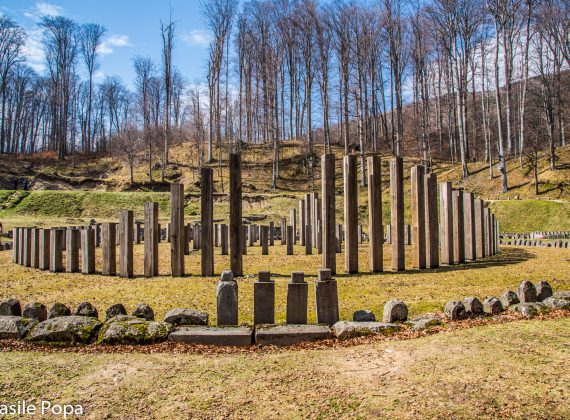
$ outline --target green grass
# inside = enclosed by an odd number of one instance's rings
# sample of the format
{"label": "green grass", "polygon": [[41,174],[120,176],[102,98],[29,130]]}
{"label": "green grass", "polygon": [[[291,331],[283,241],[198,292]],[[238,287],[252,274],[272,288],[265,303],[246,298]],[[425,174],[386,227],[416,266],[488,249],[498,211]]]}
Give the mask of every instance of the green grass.
{"label": "green grass", "polygon": [[489,204],[500,223],[500,230],[504,232],[556,231],[570,231],[570,202],[534,200],[511,200],[507,201],[494,201]]}

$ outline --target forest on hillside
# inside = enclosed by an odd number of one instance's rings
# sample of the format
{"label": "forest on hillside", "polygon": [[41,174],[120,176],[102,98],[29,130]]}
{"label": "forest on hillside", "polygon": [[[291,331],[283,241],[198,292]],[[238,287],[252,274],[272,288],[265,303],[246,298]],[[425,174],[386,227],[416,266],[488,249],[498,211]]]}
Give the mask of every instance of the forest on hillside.
{"label": "forest on hillside", "polygon": [[39,22],[47,70],[40,75],[25,62],[26,29],[9,16],[0,15],[0,154],[9,156],[50,152],[73,163],[77,155],[118,154],[132,165],[136,158],[147,162],[150,181],[153,167],[160,165],[164,179],[171,146],[181,142],[196,142],[201,165],[221,162],[226,151],[238,152],[244,144],[265,144],[273,150],[272,184],[279,178],[280,145],[291,139],[302,141],[307,172],[312,174],[315,159],[314,146],[340,144],[346,153],[360,153],[362,183],[366,181],[365,154],[379,151],[420,158],[429,169],[432,158],[448,159],[461,165],[463,178],[469,175],[468,161],[487,161],[491,177],[496,166],[505,192],[508,187],[506,159],[519,156],[521,163],[537,166],[540,157],[547,155],[552,170],[556,169],[556,148],[565,145],[565,107],[568,102],[570,55],[570,4],[564,0],[435,0],[414,3],[402,0],[359,1],[275,0],[204,0],[201,4],[202,16],[211,34],[207,71],[202,84],[190,84],[176,66],[176,10],[172,10],[169,22],[157,22],[157,36],[162,40],[161,63],[144,56],[133,56],[132,67],[137,80],[132,90],[118,77],[109,75],[99,84],[93,80],[106,27],[96,23],[80,23],[63,16],[43,16]]}

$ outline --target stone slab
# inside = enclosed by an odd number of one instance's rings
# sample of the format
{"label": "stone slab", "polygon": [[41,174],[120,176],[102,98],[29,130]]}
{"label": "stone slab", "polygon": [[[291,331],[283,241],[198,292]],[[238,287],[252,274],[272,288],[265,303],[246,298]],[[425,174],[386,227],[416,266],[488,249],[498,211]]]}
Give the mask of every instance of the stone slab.
{"label": "stone slab", "polygon": [[302,342],[322,340],[332,338],[332,334],[330,328],[324,325],[297,325],[290,324],[286,325],[268,325],[255,327],[255,343],[259,345],[266,345],[287,346]]}
{"label": "stone slab", "polygon": [[215,345],[222,346],[248,346],[252,344],[253,330],[251,327],[215,327],[195,326],[193,327],[181,327],[177,329],[169,335],[169,341],[187,344]]}

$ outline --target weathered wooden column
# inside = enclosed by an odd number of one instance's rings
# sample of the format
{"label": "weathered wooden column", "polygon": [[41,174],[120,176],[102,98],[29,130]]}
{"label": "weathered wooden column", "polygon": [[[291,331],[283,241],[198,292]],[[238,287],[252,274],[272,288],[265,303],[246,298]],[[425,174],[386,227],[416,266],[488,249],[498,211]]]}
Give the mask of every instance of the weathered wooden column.
{"label": "weathered wooden column", "polygon": [[31,237],[31,267],[35,268],[39,268],[39,258],[40,250],[39,235],[40,229],[36,227],[32,228]]}
{"label": "weathered wooden column", "polygon": [[293,238],[295,234],[293,227],[288,225],[286,229],[287,250],[287,255],[293,255],[293,250],[294,240]]}
{"label": "weathered wooden column", "polygon": [[453,212],[453,250],[454,262],[456,264],[465,262],[465,250],[464,227],[463,197],[463,192],[460,190],[453,190],[452,194]]}
{"label": "weathered wooden column", "polygon": [[66,271],[72,273],[79,272],[79,252],[80,230],[70,227],[65,230],[66,236]]}
{"label": "weathered wooden column", "polygon": [[391,211],[391,229],[392,251],[392,271],[400,271],[405,269],[404,227],[404,200],[403,177],[403,159],[400,157],[393,157],[390,162],[390,189]]}
{"label": "weathered wooden column", "polygon": [[490,221],[489,223],[491,236],[490,245],[491,253],[490,251],[491,256],[496,254],[495,247],[495,217],[491,210],[490,215]]}
{"label": "weathered wooden column", "polygon": [[126,278],[133,277],[133,212],[128,210],[124,210],[120,212],[119,231],[120,252],[119,263],[119,275]]}
{"label": "weathered wooden column", "polygon": [[[499,222],[495,215],[493,214],[495,234],[495,253],[499,253],[500,251],[500,235]],[[566,242],[566,249],[568,246],[568,242]]]}
{"label": "weathered wooden column", "polygon": [[171,256],[171,275],[174,277],[183,277],[185,272],[184,267],[184,202],[184,185],[179,183],[175,183],[170,185],[170,208],[171,212],[170,217],[170,230]]}
{"label": "weathered wooden column", "polygon": [[95,272],[95,230],[87,228],[82,230],[81,231],[81,243],[82,265],[82,270],[81,270],[83,274],[91,274]]}
{"label": "weathered wooden column", "polygon": [[220,236],[221,234],[220,241],[221,255],[228,255],[228,228],[227,224],[221,224],[220,227]]}
{"label": "weathered wooden column", "polygon": [[286,222],[286,218],[281,218],[280,222],[281,240],[281,245],[285,245],[286,243],[286,226],[287,226]]}
{"label": "weathered wooden column", "polygon": [[321,199],[317,191],[311,193],[312,202],[311,205],[311,210],[312,214],[310,222],[312,226],[316,226],[312,230],[313,240],[313,244],[318,244],[320,240],[317,238],[320,234],[320,229],[318,228],[322,221],[322,207]]}
{"label": "weathered wooden column", "polygon": [[452,182],[443,182],[438,185],[440,185],[440,261],[442,265],[452,265],[454,260],[453,255],[453,227]]}
{"label": "weathered wooden column", "polygon": [[484,203],[482,199],[476,198],[474,201],[474,213],[475,235],[475,253],[476,259],[480,259],[485,257],[484,234]]}
{"label": "weathered wooden column", "polygon": [[50,272],[63,272],[63,251],[64,233],[64,229],[56,228],[52,228],[50,235]]}
{"label": "weathered wooden column", "polygon": [[255,239],[255,228],[253,224],[251,224],[247,226],[247,234],[248,244],[250,247],[254,245]]}
{"label": "weathered wooden column", "polygon": [[188,224],[184,224],[184,255],[190,255],[190,239],[193,235],[192,234],[192,224],[190,223],[186,223]]}
{"label": "weathered wooden column", "polygon": [[19,228],[15,227],[13,228],[12,229],[12,262],[14,263],[18,263],[18,258],[19,238]]}
{"label": "weathered wooden column", "polygon": [[268,255],[268,227],[269,226],[264,225],[260,226],[260,243],[262,251],[262,255]]}
{"label": "weathered wooden column", "polygon": [[305,254],[307,255],[311,255],[312,253],[312,227],[310,224],[306,224],[308,225],[305,225],[305,236],[304,234],[305,242]]}
{"label": "weathered wooden column", "polygon": [[357,164],[356,155],[346,155],[343,159],[344,207],[344,227],[346,240],[345,251],[345,271],[350,274],[358,272],[358,222],[357,179]]}
{"label": "weathered wooden column", "polygon": [[335,158],[334,154],[323,154],[321,157],[321,166],[322,200],[323,198],[322,207],[322,264],[323,268],[330,269],[332,275],[336,274],[336,258],[335,217],[336,208],[335,197]]}
{"label": "weathered wooden column", "polygon": [[[159,215],[159,207],[157,202],[146,202],[144,205],[144,277],[151,277],[159,275],[159,267],[158,263],[159,259],[159,251],[158,247],[159,235],[160,235],[158,223]],[[189,238],[185,238],[185,242],[189,240]]]}
{"label": "weathered wooden column", "polygon": [[307,219],[305,211],[305,200],[300,198],[298,206],[299,220],[299,227],[300,231],[299,236],[300,245],[303,246],[305,245],[305,227],[307,223]]}
{"label": "weathered wooden column", "polygon": [[[116,223],[103,223],[101,229],[102,262],[102,274],[108,276],[112,276],[116,275],[116,235],[117,227]],[[145,249],[146,245],[147,240],[145,238]],[[145,230],[147,225],[145,221]],[[144,237],[148,239],[148,236]]]}
{"label": "weathered wooden column", "polygon": [[241,164],[241,154],[230,153],[229,158],[229,172],[230,183],[229,204],[230,224],[229,228],[230,242],[230,262],[231,270],[235,276],[240,276],[243,274],[242,241],[242,236],[245,243],[245,237],[242,232],[242,187]]}
{"label": "weathered wooden column", "polygon": [[378,155],[367,156],[368,182],[368,199],[369,233],[369,269],[373,272],[379,272],[383,271],[383,236],[382,213],[381,169],[381,160]]}
{"label": "weathered wooden column", "polygon": [[214,254],[213,231],[213,168],[202,168],[201,171],[201,270],[202,276],[214,276]]}
{"label": "weathered wooden column", "polygon": [[269,233],[268,231],[269,237],[269,246],[274,246],[275,227],[273,222],[272,220],[269,224]]}
{"label": "weathered wooden column", "polygon": [[23,254],[23,265],[26,267],[31,267],[31,229],[33,228],[27,227],[25,229],[24,227]]}
{"label": "weathered wooden column", "polygon": [[50,267],[50,242],[51,230],[46,228],[47,229],[40,229],[39,236],[39,245],[40,249],[39,254],[39,270],[48,270]]}
{"label": "weathered wooden column", "polygon": [[464,228],[465,256],[465,260],[470,261],[474,261],[476,258],[475,226],[475,206],[473,193],[469,192],[464,192],[463,195]]}
{"label": "weathered wooden column", "polygon": [[25,243],[24,239],[25,233],[25,227],[21,227],[18,231],[18,264],[23,265],[24,265],[24,251],[26,246]]}
{"label": "weathered wooden column", "polygon": [[297,240],[297,223],[296,210],[297,209],[294,208],[290,209],[290,224],[293,228],[293,243],[296,244]]}
{"label": "weathered wooden column", "polygon": [[411,200],[412,222],[412,233],[413,237],[412,248],[412,253],[413,267],[417,269],[422,269],[426,268],[426,229],[425,225],[426,213],[425,209],[424,172],[424,168],[421,164],[411,167]]}
{"label": "weathered wooden column", "polygon": [[[240,239],[242,250],[241,248],[242,255],[247,255],[247,240],[248,226],[242,225],[241,228],[241,239]],[[230,235],[230,242],[231,240],[231,233]]]}
{"label": "weathered wooden column", "polygon": [[139,244],[142,238],[142,229],[141,222],[139,221],[135,221],[135,240],[136,244]]}
{"label": "weathered wooden column", "polygon": [[487,256],[491,256],[491,245],[490,247],[491,237],[490,222],[491,218],[490,215],[491,213],[489,208],[485,206],[484,211],[484,227],[485,249],[485,255]]}
{"label": "weathered wooden column", "polygon": [[437,176],[433,173],[424,175],[425,212],[426,242],[426,266],[429,268],[434,268],[439,267],[439,243],[438,220],[437,191]]}
{"label": "weathered wooden column", "polygon": [[194,222],[192,226],[192,228],[193,234],[192,232],[193,241],[192,246],[193,250],[196,250],[200,249],[200,243],[201,237],[200,230],[200,226],[198,222]]}

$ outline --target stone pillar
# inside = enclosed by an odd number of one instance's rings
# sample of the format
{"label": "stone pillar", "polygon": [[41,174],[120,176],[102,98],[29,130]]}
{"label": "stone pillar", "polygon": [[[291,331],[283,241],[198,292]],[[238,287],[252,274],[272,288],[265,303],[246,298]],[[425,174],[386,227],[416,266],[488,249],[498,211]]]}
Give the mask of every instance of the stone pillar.
{"label": "stone pillar", "polygon": [[485,257],[484,234],[484,202],[480,198],[474,199],[474,214],[475,236],[475,253],[476,259],[480,259]]}
{"label": "stone pillar", "polygon": [[403,177],[403,159],[400,157],[393,157],[390,162],[390,189],[391,211],[391,230],[392,252],[392,271],[401,271],[405,269],[404,227],[404,200]]}
{"label": "stone pillar", "polygon": [[373,272],[379,272],[383,271],[383,236],[382,213],[382,198],[381,175],[381,160],[378,155],[367,156],[368,182],[368,197],[369,235],[369,269]]}
{"label": "stone pillar", "polygon": [[323,324],[332,325],[339,320],[339,311],[337,285],[336,280],[332,278],[331,269],[320,269],[318,273],[318,279],[315,283],[315,301],[317,321],[318,324]]}
{"label": "stone pillar", "polygon": [[133,212],[128,210],[124,210],[120,212],[119,231],[120,252],[119,263],[119,275],[126,278],[133,277]]}
{"label": "stone pillar", "polygon": [[412,166],[411,173],[411,200],[412,222],[412,234],[414,239],[412,245],[412,253],[413,267],[417,269],[422,269],[426,268],[426,229],[425,222],[426,218],[425,203],[425,193],[424,188],[425,184],[424,177],[424,167],[421,165]]}
{"label": "stone pillar", "polygon": [[260,228],[260,243],[262,250],[262,255],[268,255],[268,226],[264,225],[263,224]]}
{"label": "stone pillar", "polygon": [[52,228],[50,235],[50,272],[63,272],[63,251],[64,233],[64,229]]}
{"label": "stone pillar", "polygon": [[335,230],[336,248],[336,253],[341,253],[342,251],[342,224],[339,224],[335,225]]}
{"label": "stone pillar", "polygon": [[[160,233],[158,224],[159,212],[158,202],[145,202],[144,205],[144,277],[153,277],[159,275],[159,267],[158,263],[159,259],[159,253],[158,246]],[[188,236],[185,240],[186,246],[188,243]]]}
{"label": "stone pillar", "polygon": [[312,253],[312,227],[310,224],[306,224],[308,225],[305,225],[305,233],[304,237],[305,241],[305,254],[307,255],[311,255]]}
{"label": "stone pillar", "polygon": [[39,234],[39,246],[40,250],[39,253],[39,270],[48,270],[50,267],[50,243],[51,229],[40,229]]}
{"label": "stone pillar", "polygon": [[220,226],[220,230],[221,234],[220,241],[221,255],[228,255],[228,228],[227,224],[221,224]]}
{"label": "stone pillar", "polygon": [[296,244],[297,240],[297,225],[296,210],[297,209],[294,208],[290,209],[290,223],[293,228],[293,243]]}
{"label": "stone pillar", "polygon": [[170,232],[171,254],[171,275],[174,277],[179,277],[184,276],[185,272],[184,259],[184,241],[185,237],[184,232],[184,185],[179,183],[173,183],[170,187],[170,208],[171,212],[170,217]]}
{"label": "stone pillar", "polygon": [[464,228],[465,256],[465,260],[470,261],[474,261],[476,258],[475,224],[475,206],[473,193],[468,192],[464,192],[463,195]]}
{"label": "stone pillar", "polygon": [[[101,232],[102,254],[102,274],[108,276],[112,276],[116,275],[116,223],[103,223]],[[145,253],[146,251],[147,243],[149,236],[145,234]],[[145,231],[147,228],[147,224],[145,220]],[[145,205],[145,214],[146,212],[146,206],[147,202]]]}
{"label": "stone pillar", "polygon": [[[322,231],[322,225],[320,220],[317,220],[318,225],[316,227],[317,232],[316,235],[317,244],[316,245],[318,254],[322,254],[323,250]],[[312,232],[315,229],[311,228]]]}
{"label": "stone pillar", "polygon": [[321,156],[321,170],[322,196],[323,200],[322,205],[322,267],[330,270],[331,274],[336,274],[336,249],[335,226],[335,214],[336,210],[335,195],[335,158],[334,154],[325,154]]}
{"label": "stone pillar", "polygon": [[[269,271],[259,272],[258,282],[254,282],[254,324],[274,324],[275,302],[275,283],[271,279]],[[263,228],[267,226],[260,226]]]}
{"label": "stone pillar", "polygon": [[82,264],[82,274],[91,274],[95,272],[95,231],[92,229],[82,229],[81,232],[81,242]]}
{"label": "stone pillar", "polygon": [[40,229],[38,228],[32,228],[31,237],[31,267],[35,268],[39,268],[39,260],[40,250],[39,235]]}
{"label": "stone pillar", "polygon": [[344,227],[346,240],[345,249],[345,271],[350,274],[358,273],[358,217],[357,164],[356,155],[346,155],[343,159],[343,173],[344,195]]}
{"label": "stone pillar", "polygon": [[286,220],[285,218],[281,218],[280,222],[281,238],[281,245],[285,245],[286,243]]}
{"label": "stone pillar", "polygon": [[287,324],[307,324],[307,319],[308,287],[308,283],[304,279],[304,272],[291,272],[291,280],[287,285],[287,298],[286,321]]}
{"label": "stone pillar", "polygon": [[217,305],[217,326],[227,326],[238,325],[238,285],[234,278],[232,271],[224,271],[222,273],[220,282],[218,282],[216,291]]}
{"label": "stone pillar", "polygon": [[241,154],[230,153],[229,158],[229,164],[230,192],[229,196],[230,214],[230,224],[229,228],[230,242],[230,265],[234,275],[241,276],[243,272],[242,249],[241,239],[242,237],[242,187],[241,164]]}
{"label": "stone pillar", "polygon": [[201,272],[202,276],[210,276],[214,275],[214,263],[213,222],[213,168],[201,168]]}
{"label": "stone pillar", "polygon": [[293,226],[287,226],[286,229],[287,255],[293,255],[294,235],[294,231]]}
{"label": "stone pillar", "polygon": [[80,232],[86,231],[85,229],[81,230],[81,231],[75,228],[70,227],[65,230],[66,236],[66,272],[72,273],[79,272],[79,250]]}
{"label": "stone pillar", "polygon": [[424,175],[424,192],[425,202],[424,206],[425,214],[425,224],[426,268],[435,268],[439,267],[439,243],[438,228],[437,185],[437,176],[433,173]]}
{"label": "stone pillar", "polygon": [[453,255],[453,227],[452,182],[443,182],[438,185],[440,185],[440,261],[442,265],[452,265],[454,260]]}
{"label": "stone pillar", "polygon": [[312,201],[311,206],[311,210],[312,214],[310,222],[312,226],[316,226],[318,228],[313,230],[313,244],[319,242],[318,235],[320,235],[320,231],[317,226],[322,225],[322,209],[321,197],[320,199],[318,192],[312,192],[311,195]]}
{"label": "stone pillar", "polygon": [[24,227],[23,254],[23,265],[27,267],[31,267],[31,232],[32,228],[28,227],[26,227],[25,229]]}
{"label": "stone pillar", "polygon": [[307,224],[307,217],[305,213],[305,201],[306,200],[303,199],[299,200],[298,212],[299,214],[299,225],[300,233],[299,235],[300,245],[303,246],[305,245],[305,227]]}
{"label": "stone pillar", "polygon": [[452,194],[453,210],[453,247],[454,262],[456,264],[465,262],[465,250],[464,227],[463,195],[463,192],[459,190],[454,190]]}

